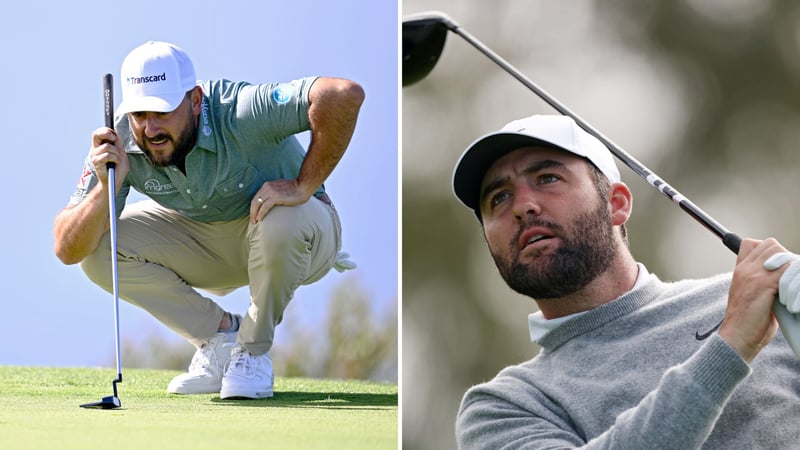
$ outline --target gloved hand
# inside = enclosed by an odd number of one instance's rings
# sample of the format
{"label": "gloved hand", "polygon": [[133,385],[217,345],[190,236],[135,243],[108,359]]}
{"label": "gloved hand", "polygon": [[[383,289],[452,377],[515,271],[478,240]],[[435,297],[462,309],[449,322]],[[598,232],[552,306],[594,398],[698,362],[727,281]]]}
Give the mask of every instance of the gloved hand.
{"label": "gloved hand", "polygon": [[789,266],[780,278],[779,283],[778,301],[785,306],[788,311],[793,314],[800,313],[800,255],[787,252],[783,252],[773,255],[764,262],[764,268],[771,271],[776,270],[788,262]]}
{"label": "gloved hand", "polygon": [[336,257],[336,259],[333,266],[337,271],[341,273],[347,270],[352,270],[358,267],[357,266],[356,263],[349,259],[350,255],[345,252],[339,252]]}

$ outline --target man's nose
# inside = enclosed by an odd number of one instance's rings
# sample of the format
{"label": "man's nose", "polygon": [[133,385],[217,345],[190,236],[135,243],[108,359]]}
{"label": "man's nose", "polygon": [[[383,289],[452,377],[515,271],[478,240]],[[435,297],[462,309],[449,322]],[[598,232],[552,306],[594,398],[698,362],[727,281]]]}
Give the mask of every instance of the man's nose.
{"label": "man's nose", "polygon": [[525,220],[529,215],[538,216],[541,212],[541,205],[540,200],[533,191],[527,185],[515,187],[514,200],[512,208],[513,213],[516,219],[521,220]]}
{"label": "man's nose", "polygon": [[162,124],[160,120],[156,116],[152,114],[148,114],[143,121],[143,128],[145,136],[150,137],[154,137],[162,132]]}

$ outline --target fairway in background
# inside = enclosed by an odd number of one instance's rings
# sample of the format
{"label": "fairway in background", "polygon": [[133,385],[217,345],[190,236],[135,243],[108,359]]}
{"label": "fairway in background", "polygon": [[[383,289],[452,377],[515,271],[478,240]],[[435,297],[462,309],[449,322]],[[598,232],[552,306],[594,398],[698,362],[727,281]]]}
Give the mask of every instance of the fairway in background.
{"label": "fairway in background", "polygon": [[112,369],[68,369],[13,367],[0,367],[0,449],[74,449],[97,448],[219,449],[228,447],[270,449],[392,449],[398,448],[397,385],[370,382],[308,379],[304,378],[275,378],[275,398],[258,400],[220,400],[218,395],[177,396],[166,394],[165,387],[176,371],[130,369],[118,389],[123,408],[114,410],[89,410],[79,408],[79,404],[105,394],[114,375]]}

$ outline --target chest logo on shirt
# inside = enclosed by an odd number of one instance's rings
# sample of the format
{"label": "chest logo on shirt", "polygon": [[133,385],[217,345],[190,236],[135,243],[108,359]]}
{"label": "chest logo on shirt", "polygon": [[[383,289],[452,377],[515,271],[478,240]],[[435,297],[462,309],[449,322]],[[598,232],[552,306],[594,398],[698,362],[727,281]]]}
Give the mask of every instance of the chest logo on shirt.
{"label": "chest logo on shirt", "polygon": [[717,325],[707,332],[701,334],[699,331],[696,331],[695,336],[696,340],[700,341],[704,340],[710,336],[718,329],[719,329],[722,324],[721,320]]}
{"label": "chest logo on shirt", "polygon": [[274,88],[272,93],[272,97],[275,102],[279,104],[284,104],[288,103],[291,99],[294,93],[294,89],[292,85],[288,84],[280,84]]}
{"label": "chest logo on shirt", "polygon": [[166,195],[174,193],[178,191],[172,183],[161,184],[158,179],[148,179],[144,184],[144,188],[145,194],[150,195]]}

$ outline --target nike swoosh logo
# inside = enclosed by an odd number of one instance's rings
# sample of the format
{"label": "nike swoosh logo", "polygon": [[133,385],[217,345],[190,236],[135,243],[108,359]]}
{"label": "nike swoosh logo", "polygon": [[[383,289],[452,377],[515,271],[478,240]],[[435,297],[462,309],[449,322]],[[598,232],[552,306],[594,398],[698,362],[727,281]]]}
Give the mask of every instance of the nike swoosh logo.
{"label": "nike swoosh logo", "polygon": [[707,338],[717,330],[719,329],[722,324],[721,320],[717,325],[707,332],[702,334],[700,334],[697,330],[695,336],[696,340],[701,341],[706,339]]}

